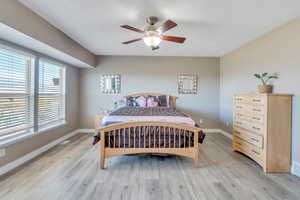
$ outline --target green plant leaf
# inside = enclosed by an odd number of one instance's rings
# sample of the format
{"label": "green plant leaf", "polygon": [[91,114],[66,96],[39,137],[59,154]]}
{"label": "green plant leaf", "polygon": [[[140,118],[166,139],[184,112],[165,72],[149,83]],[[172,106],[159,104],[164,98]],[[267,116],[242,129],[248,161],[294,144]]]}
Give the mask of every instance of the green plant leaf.
{"label": "green plant leaf", "polygon": [[255,77],[259,79],[261,79],[262,78],[260,74],[254,74]]}
{"label": "green plant leaf", "polygon": [[262,77],[264,77],[268,75],[268,73],[266,72],[262,74]]}
{"label": "green plant leaf", "polygon": [[278,79],[278,76],[274,75],[270,76],[269,75],[269,79]]}

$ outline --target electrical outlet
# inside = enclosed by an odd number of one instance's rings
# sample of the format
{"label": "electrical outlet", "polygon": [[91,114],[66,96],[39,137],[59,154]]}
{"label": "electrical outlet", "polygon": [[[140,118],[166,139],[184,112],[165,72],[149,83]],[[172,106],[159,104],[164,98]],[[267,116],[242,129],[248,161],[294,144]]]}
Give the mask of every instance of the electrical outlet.
{"label": "electrical outlet", "polygon": [[202,124],[203,122],[202,118],[201,120],[200,118],[199,123]]}
{"label": "electrical outlet", "polygon": [[1,149],[0,150],[0,158],[5,156],[6,154],[5,148]]}

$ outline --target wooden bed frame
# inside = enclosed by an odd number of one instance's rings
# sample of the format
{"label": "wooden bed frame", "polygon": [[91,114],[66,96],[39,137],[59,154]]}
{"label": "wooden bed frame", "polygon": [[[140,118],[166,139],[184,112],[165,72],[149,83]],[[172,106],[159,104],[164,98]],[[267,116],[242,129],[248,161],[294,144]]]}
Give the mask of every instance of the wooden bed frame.
{"label": "wooden bed frame", "polygon": [[[199,166],[199,148],[198,137],[201,130],[200,128],[193,126],[176,123],[163,122],[155,121],[145,121],[131,122],[119,123],[101,127],[100,126],[102,118],[99,114],[95,120],[95,131],[101,131],[100,150],[100,167],[103,169],[105,165],[105,159],[116,156],[129,154],[156,153],[171,154],[188,157],[194,159],[194,165],[197,169]],[[123,146],[125,147],[121,147],[116,144],[114,139],[114,144],[110,144],[111,139],[105,140],[105,137],[111,137],[119,131],[126,131],[130,134],[134,136],[131,140],[135,140],[131,142],[129,136],[129,147]],[[142,138],[140,133],[136,133],[135,129],[141,128],[145,128],[145,130],[149,130],[154,127],[160,127],[158,130],[154,128],[151,134],[155,137],[150,137],[150,131],[149,131],[149,135],[148,140]],[[140,93],[138,94],[133,94],[125,97],[147,96],[151,95],[153,96],[164,95],[166,94],[154,93]],[[174,136],[174,142],[172,143],[169,136],[169,139],[163,136],[163,130],[166,131],[166,130]],[[177,148],[176,143],[180,144],[180,139],[182,138],[191,140],[193,136],[193,144],[192,146],[190,140],[186,146],[186,141],[184,141],[184,146],[177,145]],[[177,97],[170,96],[175,108],[175,102]],[[170,147],[166,147],[166,140],[169,140]],[[179,138],[179,142],[176,142],[175,138],[175,134]],[[145,148],[140,148],[141,141]],[[146,147],[146,141],[150,143],[148,147]],[[157,144],[164,144],[164,147],[157,145]],[[135,139],[138,139],[138,146],[136,143]],[[125,133],[123,137],[125,142]],[[123,138],[119,139],[119,141]],[[158,141],[154,141],[158,139]]]}

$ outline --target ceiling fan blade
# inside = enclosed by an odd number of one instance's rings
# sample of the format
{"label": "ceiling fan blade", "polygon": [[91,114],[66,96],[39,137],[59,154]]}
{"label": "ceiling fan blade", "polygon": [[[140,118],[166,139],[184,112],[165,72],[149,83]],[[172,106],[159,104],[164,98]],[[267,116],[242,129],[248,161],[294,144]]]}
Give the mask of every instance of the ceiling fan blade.
{"label": "ceiling fan blade", "polygon": [[142,40],[142,38],[139,38],[135,39],[121,43],[123,44],[127,44],[132,43],[137,41]]}
{"label": "ceiling fan blade", "polygon": [[170,36],[162,35],[161,38],[163,40],[174,42],[179,43],[184,43],[184,42],[186,39],[187,38],[181,37]]}
{"label": "ceiling fan blade", "polygon": [[134,31],[140,33],[144,34],[144,31],[141,30],[128,25],[122,25],[121,27],[126,29]]}
{"label": "ceiling fan blade", "polygon": [[174,22],[170,20],[167,20],[165,23],[160,26],[157,30],[158,31],[161,33],[163,33],[175,27],[176,26],[178,25]]}

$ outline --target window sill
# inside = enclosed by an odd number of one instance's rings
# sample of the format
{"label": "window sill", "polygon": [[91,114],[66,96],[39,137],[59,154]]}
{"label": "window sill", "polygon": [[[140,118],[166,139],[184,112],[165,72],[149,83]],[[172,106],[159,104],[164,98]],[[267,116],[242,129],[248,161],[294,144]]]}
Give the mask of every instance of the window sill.
{"label": "window sill", "polygon": [[59,121],[54,124],[48,126],[40,129],[37,133],[39,134],[50,131],[51,130],[58,128],[67,124],[68,123],[64,120],[60,121]]}
{"label": "window sill", "polygon": [[15,143],[19,142],[34,136],[41,134],[43,134],[51,130],[58,128],[67,124],[68,123],[64,120],[65,121],[60,121],[55,124],[52,125],[47,127],[43,128],[36,132],[31,132],[23,134],[18,136],[3,140],[2,142],[0,139],[0,148],[4,148]]}

